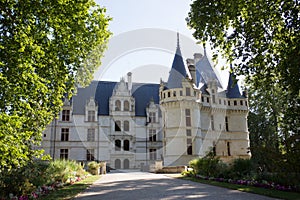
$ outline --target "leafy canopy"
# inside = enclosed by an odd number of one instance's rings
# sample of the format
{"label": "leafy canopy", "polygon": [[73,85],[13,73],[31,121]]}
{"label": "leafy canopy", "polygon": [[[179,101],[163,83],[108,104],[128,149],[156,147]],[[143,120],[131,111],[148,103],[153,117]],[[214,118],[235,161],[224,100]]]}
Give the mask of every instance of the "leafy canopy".
{"label": "leafy canopy", "polygon": [[[194,29],[194,37],[202,41],[210,41],[211,46],[216,49],[219,48],[223,56],[228,59],[230,63],[234,61],[236,66],[235,70],[240,74],[247,75],[254,74],[259,78],[268,79],[275,83],[279,78],[286,86],[290,86],[292,90],[297,91],[295,83],[299,83],[299,66],[300,54],[299,49],[300,35],[300,17],[299,13],[300,9],[299,2],[294,0],[276,0],[272,1],[258,0],[235,1],[225,0],[217,1],[201,0],[197,0],[192,3],[187,22],[190,27]],[[293,77],[289,76],[292,72],[295,76]]]}
{"label": "leafy canopy", "polygon": [[25,0],[21,1],[15,0],[10,1],[2,0],[0,4],[0,156],[0,170],[22,165],[40,152],[32,150],[32,145],[40,143],[41,134],[47,124],[56,116],[62,105],[62,99],[66,96],[71,97],[76,84],[87,85],[91,80],[94,72],[101,63],[100,59],[103,55],[108,39],[111,34],[108,30],[108,23],[111,19],[105,15],[105,9],[99,6],[92,0],[80,0],[76,1],[64,0],[53,1],[49,0]]}
{"label": "leafy canopy", "polygon": [[[196,0],[191,4],[191,8],[187,20],[188,26],[194,30],[193,36],[197,39],[204,42],[209,41],[214,50],[215,57],[219,53],[230,62],[234,64],[234,71],[239,75],[245,75],[246,81],[250,86],[251,89],[256,91],[255,96],[259,98],[256,102],[262,107],[266,105],[273,108],[264,113],[267,117],[272,114],[275,129],[272,130],[283,136],[283,142],[286,147],[287,152],[300,141],[299,129],[300,125],[300,95],[299,91],[300,79],[300,3],[298,0],[235,0],[237,1],[228,0],[212,1],[208,0]],[[275,103],[276,99],[280,100]],[[274,114],[270,113],[274,110]]]}

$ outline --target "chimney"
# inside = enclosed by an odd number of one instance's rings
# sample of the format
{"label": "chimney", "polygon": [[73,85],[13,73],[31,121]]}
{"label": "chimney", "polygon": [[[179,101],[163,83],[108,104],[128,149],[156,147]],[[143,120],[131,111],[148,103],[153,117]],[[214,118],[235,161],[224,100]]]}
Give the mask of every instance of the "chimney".
{"label": "chimney", "polygon": [[128,86],[127,84],[129,92],[131,93],[132,87],[132,74],[133,73],[129,72],[128,71],[127,76]]}
{"label": "chimney", "polygon": [[188,65],[188,68],[191,75],[192,80],[195,85],[197,84],[196,77],[196,70],[195,65],[190,63],[187,61]]}
{"label": "chimney", "polygon": [[194,63],[197,64],[195,63],[199,62],[199,60],[204,56],[200,53],[195,53],[194,56]]}

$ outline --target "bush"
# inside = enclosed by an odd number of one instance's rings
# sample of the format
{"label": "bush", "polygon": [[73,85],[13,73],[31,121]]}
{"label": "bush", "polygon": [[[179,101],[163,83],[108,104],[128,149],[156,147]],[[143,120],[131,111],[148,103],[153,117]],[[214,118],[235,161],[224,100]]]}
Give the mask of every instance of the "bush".
{"label": "bush", "polygon": [[65,183],[69,180],[76,180],[76,177],[80,177],[85,176],[85,172],[80,164],[79,164],[74,161],[63,160],[47,161],[37,161],[37,160],[30,163],[23,167],[4,171],[3,169],[0,173],[0,200],[2,197],[6,197],[11,193],[18,196],[23,195],[29,194],[40,186],[52,184],[56,182]]}
{"label": "bush", "polygon": [[239,158],[234,160],[232,166],[230,170],[230,178],[240,179],[243,178],[247,178],[251,176],[252,172],[254,173],[253,169],[253,165],[251,160],[249,159],[243,159]]}
{"label": "bush", "polygon": [[99,173],[100,165],[102,164],[95,162],[97,161],[91,161],[93,162],[89,162],[88,165],[88,172],[89,172],[93,175],[98,175]]}
{"label": "bush", "polygon": [[217,177],[224,177],[227,172],[228,168],[226,164],[222,162],[219,158],[215,157],[207,156],[206,157],[197,159],[195,159],[189,162],[189,165],[194,169],[194,173],[197,174],[204,175],[202,176]]}
{"label": "bush", "polygon": [[50,165],[48,169],[48,173],[50,174],[50,178],[51,178],[50,182],[60,182],[65,183],[69,180],[71,179],[75,179],[77,177],[81,177],[85,175],[83,168],[80,164],[75,161],[65,160],[56,160],[52,162],[51,161]]}
{"label": "bush", "polygon": [[47,169],[49,165],[49,163],[45,161],[36,161],[32,162],[27,164],[27,165],[20,168],[16,168],[9,170],[2,170],[0,174],[0,197],[7,196],[11,193],[16,194],[26,194],[30,193],[34,190],[39,186],[46,184],[48,181],[49,173],[48,175]]}

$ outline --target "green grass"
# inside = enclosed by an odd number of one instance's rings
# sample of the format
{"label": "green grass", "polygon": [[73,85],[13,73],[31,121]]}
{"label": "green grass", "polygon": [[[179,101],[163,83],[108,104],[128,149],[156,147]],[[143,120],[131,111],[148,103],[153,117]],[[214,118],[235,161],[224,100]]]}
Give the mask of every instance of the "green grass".
{"label": "green grass", "polygon": [[289,200],[300,200],[300,193],[291,192],[287,192],[275,190],[268,189],[251,186],[247,186],[234,184],[222,182],[220,182],[208,180],[199,179],[194,177],[181,176],[180,179],[189,180],[196,182],[212,185],[227,188],[237,190],[244,192],[254,193],[257,194],[271,197],[276,198],[284,199]]}
{"label": "green grass", "polygon": [[65,186],[64,187],[54,191],[45,196],[41,197],[41,199],[46,200],[69,200],[73,198],[78,194],[83,191],[89,186],[94,183],[94,182],[100,178],[100,176],[90,176],[85,179],[79,182],[74,183],[73,185],[69,185]]}

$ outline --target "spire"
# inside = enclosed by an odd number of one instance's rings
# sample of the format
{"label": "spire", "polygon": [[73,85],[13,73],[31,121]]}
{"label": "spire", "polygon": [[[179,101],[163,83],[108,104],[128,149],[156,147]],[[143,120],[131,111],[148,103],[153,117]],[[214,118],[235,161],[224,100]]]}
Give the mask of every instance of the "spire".
{"label": "spire", "polygon": [[177,33],[177,44],[176,53],[174,57],[171,70],[169,76],[167,84],[167,88],[171,89],[172,88],[180,88],[182,87],[181,83],[183,78],[185,78],[187,74],[183,60],[180,48],[179,35],[178,31]]}
{"label": "spire", "polygon": [[181,48],[180,47],[179,38],[179,32],[177,32],[177,49]]}
{"label": "spire", "polygon": [[[227,98],[240,98],[242,97],[240,92],[239,89],[239,88],[235,74],[231,71],[229,75],[229,77],[227,89],[226,94]],[[231,70],[232,69],[232,65],[230,65]]]}

